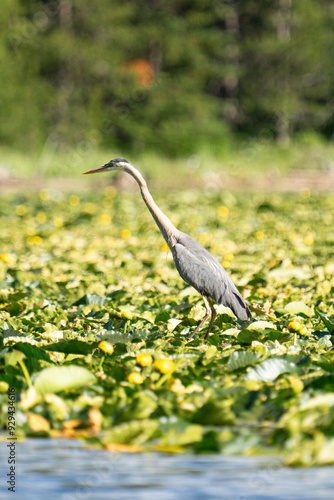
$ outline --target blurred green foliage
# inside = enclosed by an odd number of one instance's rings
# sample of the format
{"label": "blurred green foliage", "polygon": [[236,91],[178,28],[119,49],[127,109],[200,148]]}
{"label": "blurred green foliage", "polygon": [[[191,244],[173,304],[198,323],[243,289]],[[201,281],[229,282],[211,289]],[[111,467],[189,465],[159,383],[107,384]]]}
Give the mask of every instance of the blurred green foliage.
{"label": "blurred green foliage", "polygon": [[334,72],[332,61],[334,6],[330,0],[276,0],[272,2],[253,0],[177,0],[169,1],[130,0],[124,3],[120,0],[12,0],[3,4],[0,15],[1,106],[0,119],[0,143],[23,148],[38,148],[44,143],[54,149],[66,150],[69,145],[81,144],[136,151],[153,150],[172,156],[194,153],[208,146],[215,155],[226,149],[233,133],[255,135],[287,143],[294,134],[313,131],[330,138],[333,131],[333,106]]}

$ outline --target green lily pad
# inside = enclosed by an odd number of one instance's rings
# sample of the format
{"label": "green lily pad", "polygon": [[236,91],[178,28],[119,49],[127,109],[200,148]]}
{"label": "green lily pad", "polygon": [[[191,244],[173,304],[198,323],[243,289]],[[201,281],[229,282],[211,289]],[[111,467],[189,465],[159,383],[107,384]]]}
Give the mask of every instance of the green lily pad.
{"label": "green lily pad", "polygon": [[158,427],[158,422],[155,420],[133,420],[129,422],[122,423],[113,427],[108,431],[103,433],[102,442],[106,444],[108,443],[125,444],[140,445],[146,442],[152,435]]}
{"label": "green lily pad", "polygon": [[260,357],[260,355],[254,352],[250,351],[236,351],[231,354],[228,362],[226,366],[227,369],[231,371],[246,367],[250,365],[254,365]]}
{"label": "green lily pad", "polygon": [[69,340],[46,345],[44,349],[48,351],[60,352],[68,354],[74,354],[85,355],[91,352],[96,348],[98,344],[97,342],[93,343],[89,343],[76,340],[72,339],[74,340]]}
{"label": "green lily pad", "polygon": [[313,312],[311,307],[307,306],[304,302],[298,301],[295,301],[288,303],[284,308],[285,311],[291,314],[293,314],[297,315],[301,313],[309,317],[313,317]]}
{"label": "green lily pad", "polygon": [[21,361],[26,357],[24,353],[18,350],[15,350],[15,349],[11,351],[6,353],[5,356],[5,362],[6,366],[9,365],[14,366],[20,361]]}
{"label": "green lily pad", "polygon": [[91,372],[85,368],[75,365],[68,365],[66,366],[58,366],[47,368],[38,373],[35,379],[34,384],[35,389],[39,394],[54,393],[70,389],[75,389],[86,385],[92,382],[95,378]]}
{"label": "green lily pad", "polygon": [[331,334],[334,332],[334,320],[330,319],[327,315],[318,309],[316,307],[315,311],[316,315],[321,318],[326,327]]}
{"label": "green lily pad", "polygon": [[293,363],[281,358],[268,358],[268,359],[259,364],[254,368],[249,371],[246,377],[247,380],[257,380],[269,382],[273,382],[278,376],[284,373],[298,373],[298,367]]}

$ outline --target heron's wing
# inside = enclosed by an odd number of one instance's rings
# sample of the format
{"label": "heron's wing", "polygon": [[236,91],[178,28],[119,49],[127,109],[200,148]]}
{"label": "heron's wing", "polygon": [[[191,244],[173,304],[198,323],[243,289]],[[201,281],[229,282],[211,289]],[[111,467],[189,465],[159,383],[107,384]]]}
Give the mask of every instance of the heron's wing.
{"label": "heron's wing", "polygon": [[217,304],[222,304],[231,308],[238,318],[245,320],[250,318],[250,313],[247,304],[233,283],[226,271],[216,259],[194,239],[185,234],[176,244],[172,250],[173,256],[177,269],[184,280],[202,294],[213,298]]}

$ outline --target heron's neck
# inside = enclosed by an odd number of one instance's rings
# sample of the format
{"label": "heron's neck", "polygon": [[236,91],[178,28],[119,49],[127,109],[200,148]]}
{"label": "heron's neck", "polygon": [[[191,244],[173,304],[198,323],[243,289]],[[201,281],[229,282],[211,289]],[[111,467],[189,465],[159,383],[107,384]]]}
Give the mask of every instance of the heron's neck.
{"label": "heron's neck", "polygon": [[147,184],[145,180],[140,173],[131,165],[129,165],[126,170],[137,182],[140,188],[141,194],[158,227],[164,238],[166,242],[170,248],[174,246],[178,232],[177,228],[176,228],[165,214],[161,210],[157,205],[154,200],[148,189]]}

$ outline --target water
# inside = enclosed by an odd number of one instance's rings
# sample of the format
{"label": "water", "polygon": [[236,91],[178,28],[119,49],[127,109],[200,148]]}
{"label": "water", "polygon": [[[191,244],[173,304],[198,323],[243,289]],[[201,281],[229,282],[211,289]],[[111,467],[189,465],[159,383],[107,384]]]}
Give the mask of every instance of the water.
{"label": "water", "polygon": [[119,454],[85,449],[77,442],[40,439],[31,439],[16,444],[17,473],[16,493],[8,492],[3,473],[8,466],[3,454],[5,442],[0,443],[1,458],[0,499],[51,500],[102,500],[106,499],[157,500],[195,500],[212,499],[235,500],[332,500],[334,496],[334,467],[304,468],[285,468],[277,457],[226,457],[219,455],[194,456],[190,455],[166,455],[158,453],[134,454]]}

